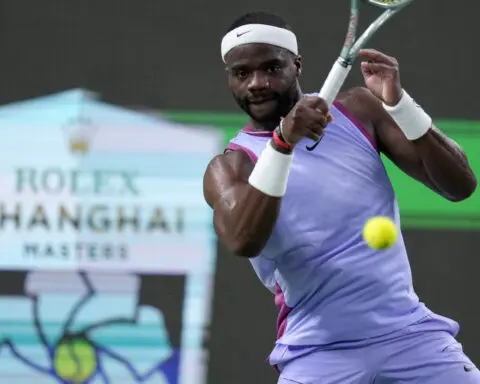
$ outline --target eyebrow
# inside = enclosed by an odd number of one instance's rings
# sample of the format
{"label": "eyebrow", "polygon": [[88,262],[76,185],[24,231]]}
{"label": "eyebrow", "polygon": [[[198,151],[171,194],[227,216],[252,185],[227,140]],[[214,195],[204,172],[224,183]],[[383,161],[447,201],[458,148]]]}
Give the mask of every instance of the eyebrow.
{"label": "eyebrow", "polygon": [[[281,58],[271,58],[273,59],[269,59],[262,62],[257,66],[255,66],[260,68],[264,67],[267,67],[273,65],[280,64],[284,64],[285,60]],[[237,63],[239,64],[235,64],[230,67],[229,66],[229,70],[236,71],[236,70],[245,69],[251,67],[248,63]]]}

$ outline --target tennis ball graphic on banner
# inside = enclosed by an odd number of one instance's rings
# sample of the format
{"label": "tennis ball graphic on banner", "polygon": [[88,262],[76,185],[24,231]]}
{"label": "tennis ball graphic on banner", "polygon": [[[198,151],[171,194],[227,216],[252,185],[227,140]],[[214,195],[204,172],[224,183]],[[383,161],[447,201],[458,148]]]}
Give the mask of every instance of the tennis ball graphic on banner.
{"label": "tennis ball graphic on banner", "polygon": [[76,383],[83,383],[95,373],[97,365],[96,353],[94,347],[86,340],[79,338],[75,338],[71,339],[63,339],[58,345],[55,352],[54,361],[54,368],[58,376],[67,382]]}

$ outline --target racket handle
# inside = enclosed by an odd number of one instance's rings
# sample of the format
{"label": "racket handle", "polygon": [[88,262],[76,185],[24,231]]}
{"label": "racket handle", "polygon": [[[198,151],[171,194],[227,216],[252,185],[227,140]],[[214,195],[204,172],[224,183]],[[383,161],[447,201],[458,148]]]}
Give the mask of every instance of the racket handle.
{"label": "racket handle", "polygon": [[326,101],[329,107],[330,107],[340,91],[352,67],[352,66],[348,64],[340,57],[334,64],[323,85],[318,95],[318,96]]}

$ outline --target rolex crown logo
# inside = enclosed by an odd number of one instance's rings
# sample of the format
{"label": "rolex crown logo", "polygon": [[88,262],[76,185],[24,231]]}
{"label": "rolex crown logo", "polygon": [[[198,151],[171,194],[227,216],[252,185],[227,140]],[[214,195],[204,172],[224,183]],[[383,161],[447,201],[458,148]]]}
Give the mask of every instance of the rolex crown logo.
{"label": "rolex crown logo", "polygon": [[89,151],[91,144],[92,139],[96,129],[90,120],[82,117],[73,120],[67,123],[66,127],[65,127],[68,135],[69,145],[69,149],[71,153],[79,155],[85,155]]}
{"label": "rolex crown logo", "polygon": [[80,137],[78,138],[71,138],[70,141],[70,151],[73,153],[84,154],[88,151],[89,147],[89,143],[87,139]]}

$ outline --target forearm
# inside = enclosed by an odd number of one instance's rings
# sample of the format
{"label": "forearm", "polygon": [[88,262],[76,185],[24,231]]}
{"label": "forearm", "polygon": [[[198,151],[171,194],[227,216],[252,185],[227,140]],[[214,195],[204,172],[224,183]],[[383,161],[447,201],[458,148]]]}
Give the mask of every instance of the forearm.
{"label": "forearm", "polygon": [[[418,164],[415,173],[420,176],[423,182],[451,201],[460,201],[469,197],[475,191],[477,182],[472,170],[469,165],[465,154],[458,144],[446,136],[435,127],[430,116],[404,91],[401,101],[394,107],[383,105],[408,140]],[[396,143],[391,143],[393,147]]]}
{"label": "forearm", "polygon": [[455,201],[460,201],[469,197],[475,191],[477,184],[477,180],[471,168],[468,163],[465,153],[458,144],[444,135],[434,127],[425,135],[417,140],[413,141],[414,147],[422,162],[426,174],[429,180],[441,194],[450,200]]}

